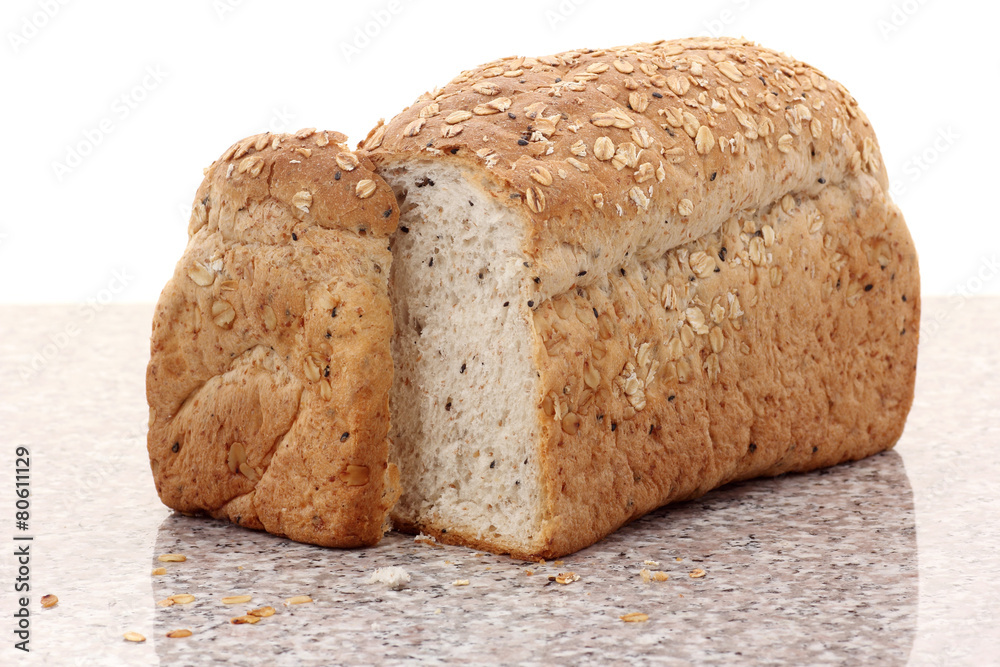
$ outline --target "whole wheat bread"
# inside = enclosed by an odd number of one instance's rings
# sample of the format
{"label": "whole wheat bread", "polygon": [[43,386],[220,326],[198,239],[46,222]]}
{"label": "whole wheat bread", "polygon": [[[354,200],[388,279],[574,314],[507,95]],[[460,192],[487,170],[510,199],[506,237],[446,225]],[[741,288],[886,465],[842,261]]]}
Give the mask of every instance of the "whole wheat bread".
{"label": "whole wheat bread", "polygon": [[[253,137],[230,150],[211,170],[196,200],[191,242],[157,310],[148,384],[151,409],[150,456],[163,501],[183,511],[201,511],[317,544],[345,546],[377,542],[394,499],[396,467],[402,494],[390,513],[395,526],[458,544],[529,558],[560,556],[592,544],[625,523],[671,501],[693,498],[729,481],[832,465],[890,448],[900,436],[913,396],[919,315],[919,282],[915,250],[899,211],[889,198],[886,174],[871,125],[845,88],[805,64],[742,40],[696,39],[496,61],[464,73],[367,135],[356,157],[306,131],[300,138]],[[342,302],[365,311],[349,329],[326,330]],[[294,170],[274,173],[302,148]]]}

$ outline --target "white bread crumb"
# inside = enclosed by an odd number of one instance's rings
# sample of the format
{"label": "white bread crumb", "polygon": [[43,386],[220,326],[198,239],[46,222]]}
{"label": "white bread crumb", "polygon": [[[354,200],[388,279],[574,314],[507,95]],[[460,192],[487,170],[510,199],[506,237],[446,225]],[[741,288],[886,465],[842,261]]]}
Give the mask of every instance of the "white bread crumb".
{"label": "white bread crumb", "polygon": [[367,581],[368,584],[382,584],[393,590],[400,590],[406,586],[411,580],[410,574],[400,567],[396,566],[377,568]]}

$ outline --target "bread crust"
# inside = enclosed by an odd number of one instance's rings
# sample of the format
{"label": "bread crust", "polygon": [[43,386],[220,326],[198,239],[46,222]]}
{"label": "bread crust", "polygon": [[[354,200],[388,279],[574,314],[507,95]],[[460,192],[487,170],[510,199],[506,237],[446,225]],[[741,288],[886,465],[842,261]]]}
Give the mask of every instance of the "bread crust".
{"label": "bread crust", "polygon": [[533,58],[508,58],[470,70],[370,132],[361,145],[381,171],[425,160],[445,160],[468,171],[470,181],[517,214],[526,229],[524,295],[535,328],[534,360],[539,372],[540,466],[545,492],[541,526],[526,544],[484,541],[433,525],[409,526],[450,542],[532,557],[557,557],[591,544],[620,526],[667,502],[695,497],[731,480],[819,468],[881,451],[897,441],[912,401],[919,320],[919,280],[915,250],[901,215],[889,198],[886,172],[870,123],[845,88],[808,65],[740,39],[691,39]]}
{"label": "bread crust", "polygon": [[260,134],[236,143],[209,167],[194,201],[187,248],[157,303],[153,324],[146,390],[151,413],[147,448],[157,490],[163,503],[181,512],[204,513],[301,541],[343,547],[377,544],[384,531],[387,512],[398,497],[398,471],[387,463],[392,320],[386,285],[391,262],[386,239],[398,223],[398,211],[390,187],[373,172],[371,162],[348,151],[343,134],[305,129],[293,135]]}
{"label": "bread crust", "polygon": [[[912,243],[899,213],[872,178],[863,175],[813,197],[791,195],[754,215],[734,218],[723,230],[670,252],[665,262],[630,263],[604,284],[561,294],[535,310],[535,330],[543,345],[536,359],[543,383],[541,467],[547,493],[546,517],[533,553],[545,557],[561,556],[592,544],[623,525],[666,503],[694,498],[731,481],[810,470],[861,458],[892,447],[901,434],[913,398],[919,321],[919,283]],[[764,249],[756,262],[751,243]]]}
{"label": "bread crust", "polygon": [[531,300],[537,303],[576,286],[586,286],[632,259],[647,260],[720,228],[734,213],[763,207],[790,192],[817,193],[826,184],[837,184],[852,173],[870,172],[885,190],[888,184],[875,136],[867,119],[846,89],[811,66],[744,40],[698,38],[606,49],[573,51],[537,58],[511,57],[464,72],[446,86],[426,95],[387,123],[377,125],[360,144],[381,170],[398,161],[443,159],[469,168],[500,203],[517,211],[529,231],[524,254],[531,260]]}

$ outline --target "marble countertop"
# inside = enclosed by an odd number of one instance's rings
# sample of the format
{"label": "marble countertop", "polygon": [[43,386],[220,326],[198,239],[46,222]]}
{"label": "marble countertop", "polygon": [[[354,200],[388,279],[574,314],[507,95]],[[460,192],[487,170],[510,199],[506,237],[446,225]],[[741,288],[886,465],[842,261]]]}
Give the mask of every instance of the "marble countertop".
{"label": "marble countertop", "polygon": [[[554,563],[530,564],[466,549],[416,543],[412,536],[392,533],[375,549],[341,551],[298,544],[224,523],[173,514],[157,500],[146,457],[144,379],[151,306],[0,306],[0,541],[1,664],[112,665],[279,665],[413,663],[529,664],[982,665],[1000,662],[1000,351],[1000,298],[967,300],[925,299],[916,399],[904,435],[895,450],[856,463],[814,473],[730,485],[698,500],[659,510],[584,551]],[[14,650],[15,535],[31,535],[30,654]],[[21,444],[31,450],[31,509],[29,531],[14,529],[14,450]],[[401,566],[412,578],[401,591],[366,582],[377,567]],[[229,619],[266,605],[277,612],[255,624],[232,625]],[[193,594],[194,602],[163,607],[155,603],[177,594]],[[641,568],[666,572],[668,580],[643,583]],[[549,578],[570,570],[581,578],[564,586]],[[224,605],[222,596],[252,595],[250,603]],[[158,554],[183,554],[186,562],[160,563]],[[299,594],[312,597],[309,603],[285,606],[284,601]],[[621,615],[646,613],[646,622],[624,623]],[[58,595],[58,605],[42,609],[42,594]],[[142,644],[122,640],[129,630],[146,636]],[[168,639],[167,632],[189,628],[190,637]]]}

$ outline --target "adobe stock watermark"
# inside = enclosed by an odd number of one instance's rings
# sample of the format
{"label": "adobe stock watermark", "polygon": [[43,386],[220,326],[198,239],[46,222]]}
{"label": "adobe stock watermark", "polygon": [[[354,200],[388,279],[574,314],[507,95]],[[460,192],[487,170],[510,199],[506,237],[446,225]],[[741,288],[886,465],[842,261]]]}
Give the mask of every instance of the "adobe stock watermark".
{"label": "adobe stock watermark", "polygon": [[[125,469],[127,461],[120,447],[111,451],[102,453],[100,466],[91,466],[81,469],[76,477],[75,502],[78,506],[84,502],[92,500],[106,491],[112,479],[121,479],[120,473]],[[138,444],[138,440],[145,437],[145,430],[139,435],[125,438],[131,447]]]}
{"label": "adobe stock watermark", "polygon": [[48,335],[32,357],[18,369],[20,379],[26,383],[36,377],[54,362],[71,343],[75,339],[83,332],[85,327],[96,319],[103,310],[134,281],[134,277],[126,269],[112,270],[112,277],[105,286],[79,306],[74,318],[61,329]]}
{"label": "adobe stock watermark", "polygon": [[561,0],[558,2],[554,3],[544,11],[544,17],[551,31],[558,30],[573,17],[579,9],[581,7],[589,2],[589,0]]}
{"label": "adobe stock watermark", "polygon": [[213,10],[220,21],[226,20],[230,14],[234,12],[245,4],[245,0],[213,0],[212,5]]}
{"label": "adobe stock watermark", "polygon": [[109,112],[95,124],[82,130],[80,137],[65,147],[65,153],[61,160],[53,160],[52,165],[53,174],[60,183],[82,165],[85,161],[101,144],[149,98],[150,94],[162,85],[168,75],[159,65],[148,65],[143,71],[141,78],[133,85],[113,99],[110,104]]}
{"label": "adobe stock watermark", "polygon": [[[253,126],[249,133],[266,132],[273,134],[278,134],[291,132],[301,128],[293,126],[297,115],[295,111],[284,105],[279,105],[271,108],[269,114],[261,124]],[[192,203],[190,199],[186,199],[174,202],[174,207],[178,215],[178,220],[186,230],[190,221],[192,210]],[[225,146],[219,145],[218,149],[221,154]]]}
{"label": "adobe stock watermark", "polygon": [[346,62],[350,63],[372,44],[373,40],[377,39],[391,24],[404,8],[404,0],[389,0],[382,8],[371,10],[367,19],[360,25],[356,25],[350,39],[341,41],[339,45],[340,51]]}
{"label": "adobe stock watermark", "polygon": [[883,39],[887,41],[898,32],[918,13],[921,8],[927,4],[929,0],[903,0],[900,2],[894,2],[891,6],[889,13],[876,21],[876,25]]}
{"label": "adobe stock watermark", "polygon": [[295,120],[296,116],[295,111],[288,109],[285,105],[273,107],[272,108],[268,117],[260,127],[264,127],[264,131],[274,134],[289,132],[293,130],[292,124]]}
{"label": "adobe stock watermark", "polygon": [[8,31],[7,37],[12,50],[16,54],[43,31],[71,0],[37,0],[36,9],[21,17],[16,29]]}
{"label": "adobe stock watermark", "polygon": [[930,318],[922,322],[920,334],[921,341],[926,341],[935,335],[940,328],[954,313],[962,308],[969,300],[978,295],[1000,275],[1000,255],[995,253],[988,257],[983,257],[971,275],[958,285],[954,289],[947,297],[947,306]]}
{"label": "adobe stock watermark", "polygon": [[730,28],[738,21],[740,14],[744,13],[750,8],[751,0],[728,0],[728,6],[722,9],[715,15],[702,21],[702,26],[710,37],[717,38],[730,33]]}
{"label": "adobe stock watermark", "polygon": [[894,199],[904,196],[912,186],[916,184],[962,137],[952,126],[945,126],[938,129],[933,140],[924,148],[912,155],[902,163],[900,176],[892,178],[890,193]]}
{"label": "adobe stock watermark", "polygon": [[148,430],[147,421],[144,417],[141,421],[132,422],[122,435],[112,437],[113,441],[123,445],[114,447],[102,453],[100,457],[101,465],[81,468],[76,480],[77,484],[75,491],[79,502],[90,500],[107,490],[109,481],[120,477],[127,467],[130,461],[124,452],[136,450],[137,446],[144,446]]}

